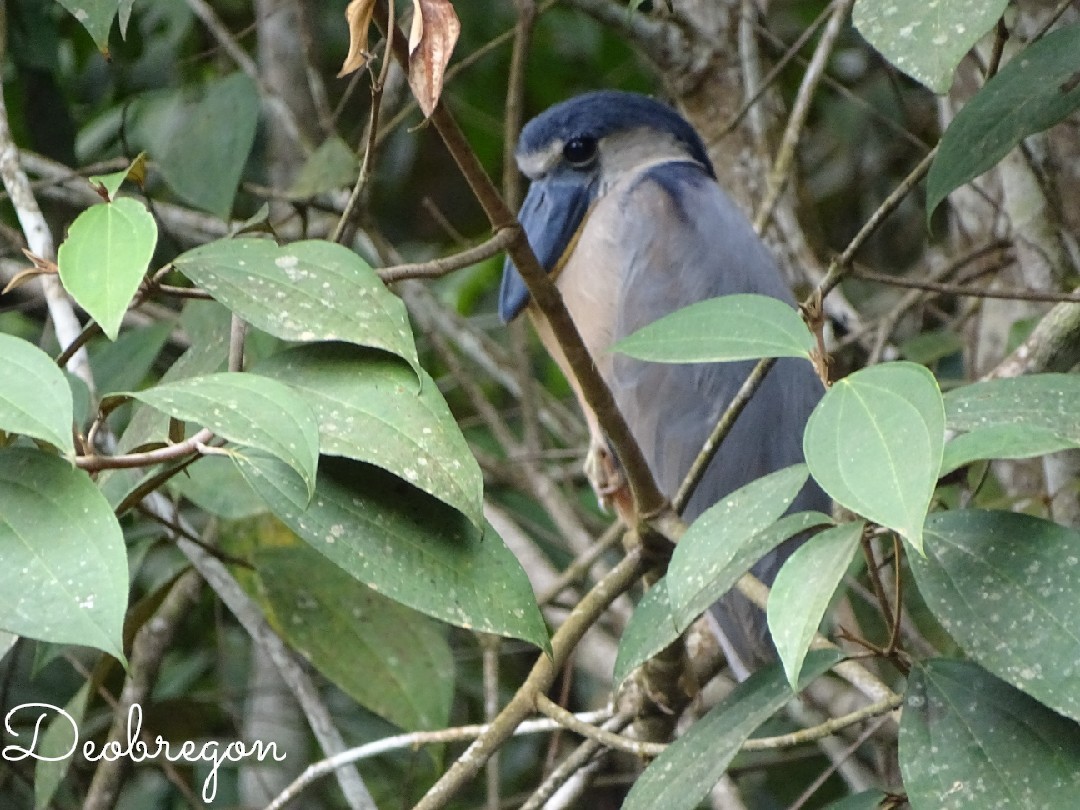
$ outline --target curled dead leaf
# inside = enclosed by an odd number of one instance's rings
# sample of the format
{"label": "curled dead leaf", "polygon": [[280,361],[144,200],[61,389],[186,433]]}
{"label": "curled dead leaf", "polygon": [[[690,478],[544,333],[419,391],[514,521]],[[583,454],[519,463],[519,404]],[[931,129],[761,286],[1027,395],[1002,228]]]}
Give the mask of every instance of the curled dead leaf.
{"label": "curled dead leaf", "polygon": [[369,31],[375,8],[375,0],[351,0],[346,9],[345,14],[349,31],[349,50],[341,69],[337,75],[340,78],[365,66],[371,57],[366,49]]}
{"label": "curled dead leaf", "polygon": [[33,266],[17,272],[0,292],[0,295],[10,292],[33,278],[43,275],[57,275],[59,271],[55,263],[37,255],[24,248],[22,253],[31,261]]}
{"label": "curled dead leaf", "polygon": [[446,68],[460,32],[460,22],[450,0],[414,0],[414,11],[409,40],[409,84],[426,118],[431,115],[440,97]]}

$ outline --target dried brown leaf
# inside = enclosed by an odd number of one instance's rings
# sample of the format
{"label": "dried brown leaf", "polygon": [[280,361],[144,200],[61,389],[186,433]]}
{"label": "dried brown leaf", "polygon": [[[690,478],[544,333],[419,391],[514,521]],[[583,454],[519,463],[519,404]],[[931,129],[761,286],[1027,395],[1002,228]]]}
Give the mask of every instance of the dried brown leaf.
{"label": "dried brown leaf", "polygon": [[460,23],[450,0],[414,0],[414,12],[409,41],[410,62],[409,67],[409,83],[424,115],[430,116],[438,102],[441,93],[446,68],[460,32]]}
{"label": "dried brown leaf", "polygon": [[375,8],[375,0],[351,0],[345,12],[350,38],[349,51],[341,69],[337,75],[340,78],[365,66],[372,57],[366,49],[369,31]]}
{"label": "dried brown leaf", "polygon": [[0,294],[5,294],[15,289],[33,278],[42,275],[58,275],[58,266],[54,262],[37,255],[24,247],[22,251],[31,262],[33,266],[17,272],[0,292]]}

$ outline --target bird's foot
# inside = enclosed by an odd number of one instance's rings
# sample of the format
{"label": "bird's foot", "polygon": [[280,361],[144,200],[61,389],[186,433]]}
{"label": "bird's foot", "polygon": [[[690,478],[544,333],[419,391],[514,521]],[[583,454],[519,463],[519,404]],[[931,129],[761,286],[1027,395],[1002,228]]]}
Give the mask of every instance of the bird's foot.
{"label": "bird's foot", "polygon": [[618,501],[618,496],[626,487],[626,479],[618,462],[605,441],[592,439],[584,463],[584,470],[601,508],[609,512],[614,503]]}

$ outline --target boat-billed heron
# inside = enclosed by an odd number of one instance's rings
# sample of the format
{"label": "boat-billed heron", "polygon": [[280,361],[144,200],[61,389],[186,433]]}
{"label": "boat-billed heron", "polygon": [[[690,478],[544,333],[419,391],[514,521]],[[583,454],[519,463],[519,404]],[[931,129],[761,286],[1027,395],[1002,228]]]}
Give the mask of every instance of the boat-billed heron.
{"label": "boat-billed heron", "polygon": [[[532,181],[518,218],[540,263],[552,276],[595,364],[610,388],[664,495],[673,496],[716,422],[752,368],[753,363],[665,364],[641,361],[609,351],[612,343],[669,313],[700,300],[736,293],[760,293],[794,304],[776,264],[744,215],[720,188],[702,140],[687,121],[665,104],[633,93],[602,91],[578,96],[548,109],[523,127],[516,153],[519,168]],[[801,442],[805,422],[823,390],[808,362],[781,358],[738,419],[683,511],[687,523],[732,491],[764,475],[802,460]],[[775,656],[762,612],[734,591],[712,607],[713,628],[735,674],[741,678]],[[613,459],[596,417],[586,406],[562,353],[543,318],[533,318],[540,338],[569,379],[585,412],[591,438],[586,470],[599,496],[620,504],[618,460]],[[499,314],[505,323],[531,306],[527,289],[511,260],[506,260],[499,297]],[[789,542],[757,563],[752,571],[769,584],[793,546]],[[791,508],[829,510],[827,497],[810,482]]]}

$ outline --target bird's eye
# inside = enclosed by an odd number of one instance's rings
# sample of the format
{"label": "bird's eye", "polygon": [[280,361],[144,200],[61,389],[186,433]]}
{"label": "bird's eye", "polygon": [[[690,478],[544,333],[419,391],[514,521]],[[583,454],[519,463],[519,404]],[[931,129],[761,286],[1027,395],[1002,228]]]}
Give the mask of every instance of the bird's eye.
{"label": "bird's eye", "polygon": [[589,137],[579,137],[568,140],[563,149],[563,157],[570,165],[576,168],[584,168],[593,162],[597,154],[597,139]]}

